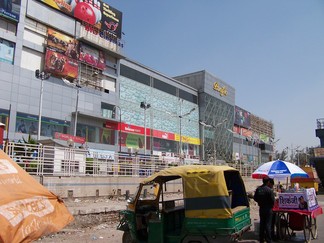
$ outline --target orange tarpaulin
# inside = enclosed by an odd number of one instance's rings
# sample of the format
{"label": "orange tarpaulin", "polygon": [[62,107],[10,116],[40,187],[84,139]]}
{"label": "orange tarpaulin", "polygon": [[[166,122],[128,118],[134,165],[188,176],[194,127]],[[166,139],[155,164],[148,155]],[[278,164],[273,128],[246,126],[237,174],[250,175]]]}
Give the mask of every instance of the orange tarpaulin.
{"label": "orange tarpaulin", "polygon": [[73,220],[73,216],[69,212],[61,200],[54,194],[48,190],[38,182],[18,165],[6,154],[0,149],[0,243],[30,242],[50,233],[58,231],[64,227]]}

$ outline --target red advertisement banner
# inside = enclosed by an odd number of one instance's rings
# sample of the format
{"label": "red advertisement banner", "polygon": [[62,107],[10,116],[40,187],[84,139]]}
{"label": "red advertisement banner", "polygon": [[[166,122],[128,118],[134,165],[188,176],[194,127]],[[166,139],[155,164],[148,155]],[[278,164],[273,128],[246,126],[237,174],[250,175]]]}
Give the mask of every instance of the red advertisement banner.
{"label": "red advertisement banner", "polygon": [[102,70],[105,68],[105,59],[104,54],[103,52],[91,47],[90,46],[83,43],[80,43],[80,56],[79,60],[88,64]]}
{"label": "red advertisement banner", "polygon": [[45,71],[57,76],[66,77],[77,78],[78,74],[78,65],[77,61],[62,54],[48,48],[47,47],[45,58]]}
{"label": "red advertisement banner", "polygon": [[153,130],[153,137],[164,139],[171,140],[175,140],[175,134],[167,132],[160,131],[156,130]]}
{"label": "red advertisement banner", "polygon": [[104,123],[104,127],[110,129],[119,130],[119,123],[111,121],[107,121]]}
{"label": "red advertisement banner", "polygon": [[[144,135],[144,129],[143,127],[127,124],[123,124],[125,123],[121,124],[121,128],[123,132],[124,131],[128,133],[132,133]],[[146,128],[146,135],[149,136],[150,136],[150,129]]]}
{"label": "red advertisement banner", "polygon": [[58,139],[66,141],[70,139],[71,139],[76,143],[84,144],[86,141],[86,139],[82,137],[74,136],[68,134],[58,133],[60,132],[55,132],[54,137],[56,139]]}

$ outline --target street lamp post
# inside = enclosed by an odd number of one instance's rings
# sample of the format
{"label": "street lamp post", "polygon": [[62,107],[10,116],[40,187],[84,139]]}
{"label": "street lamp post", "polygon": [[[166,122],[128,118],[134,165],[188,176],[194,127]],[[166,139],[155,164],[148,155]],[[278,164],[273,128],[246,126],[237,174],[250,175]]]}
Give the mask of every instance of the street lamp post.
{"label": "street lamp post", "polygon": [[146,110],[150,108],[152,106],[149,104],[145,101],[144,101],[140,103],[140,108],[144,109],[144,155],[146,155]]}
{"label": "street lamp post", "polygon": [[[181,122],[183,117],[185,117],[191,114],[196,108],[192,108],[190,111],[184,114],[181,114],[177,117],[179,117],[179,136],[180,134],[179,143],[179,155],[180,157],[178,158],[182,158],[183,154],[182,153],[182,124]],[[183,161],[182,159],[182,163],[183,165]]]}
{"label": "street lamp post", "polygon": [[41,128],[42,110],[43,91],[43,81],[49,79],[49,78],[51,74],[49,73],[43,72],[45,71],[40,72],[40,71],[38,68],[35,72],[36,79],[37,78],[41,80],[40,97],[39,110],[38,127],[37,139],[38,141],[40,140]]}
{"label": "street lamp post", "polygon": [[202,131],[202,158],[204,162],[205,160],[205,135],[204,133],[205,127],[211,128],[213,126],[205,123],[206,122],[200,121],[199,120],[199,124],[203,126]]}
{"label": "street lamp post", "polygon": [[118,136],[119,144],[119,153],[121,153],[121,110],[120,106],[116,105],[115,106],[115,111],[117,107],[119,110],[119,132]]}
{"label": "street lamp post", "polygon": [[[206,123],[201,121],[198,123],[204,127],[213,128],[214,130],[214,155],[215,165],[217,161],[216,150],[216,130],[218,126],[219,128],[219,126],[224,124],[227,120],[227,118],[226,118],[221,122],[220,122],[215,125],[206,124]],[[203,155],[205,158],[204,153],[205,155],[204,148],[204,144],[205,140],[204,135],[204,128],[203,130]]]}
{"label": "street lamp post", "polygon": [[227,122],[227,118],[226,118],[221,122],[220,122],[215,125],[213,125],[214,131],[214,148],[215,160],[215,164],[217,163],[216,156],[216,131],[217,127],[221,126],[222,125]]}
{"label": "street lamp post", "polygon": [[73,131],[73,136],[76,136],[77,127],[78,113],[78,109],[79,95],[79,91],[81,87],[80,83],[80,79],[78,79],[78,83],[77,84],[73,83],[72,83],[66,79],[64,78],[62,78],[63,82],[67,85],[76,89],[77,90],[76,97],[76,98],[75,115]]}

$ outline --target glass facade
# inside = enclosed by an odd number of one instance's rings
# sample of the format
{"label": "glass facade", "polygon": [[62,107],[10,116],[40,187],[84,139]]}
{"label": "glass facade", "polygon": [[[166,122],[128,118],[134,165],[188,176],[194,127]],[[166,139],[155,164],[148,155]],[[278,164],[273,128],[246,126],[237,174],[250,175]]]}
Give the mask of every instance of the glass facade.
{"label": "glass facade", "polygon": [[204,93],[201,97],[200,109],[201,115],[201,120],[207,124],[215,126],[213,127],[209,127],[203,126],[204,140],[205,160],[220,160],[231,161],[233,148],[232,149],[233,139],[233,135],[228,129],[232,130],[232,126],[234,117],[234,107],[231,105],[208,94]]}
{"label": "glass facade", "polygon": [[[125,66],[121,64],[121,75],[119,79],[120,83],[120,104],[122,112],[122,121],[126,123],[159,131],[175,134],[175,140],[162,139],[157,137],[152,138],[152,143],[147,140],[147,149],[154,151],[172,152],[177,154],[179,153],[180,135],[181,134],[182,151],[186,154],[195,155],[199,155],[199,114],[196,96],[184,91],[180,91],[186,99],[183,99],[176,95],[180,93],[179,89],[169,84],[154,78],[147,76]],[[139,106],[144,100],[151,107],[145,110]],[[139,79],[141,77],[144,79],[140,82],[133,79]],[[190,141],[196,141],[193,145]],[[146,121],[144,123],[144,116]]]}

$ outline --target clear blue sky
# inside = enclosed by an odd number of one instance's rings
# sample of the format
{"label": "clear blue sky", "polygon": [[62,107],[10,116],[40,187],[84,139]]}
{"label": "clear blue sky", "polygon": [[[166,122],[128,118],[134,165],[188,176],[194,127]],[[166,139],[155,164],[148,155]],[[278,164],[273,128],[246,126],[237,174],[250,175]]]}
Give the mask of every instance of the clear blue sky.
{"label": "clear blue sky", "polygon": [[164,0],[160,1],[148,0],[106,0],[106,2],[123,13],[123,28],[125,44],[124,52],[127,57],[169,76],[174,76],[201,70],[206,70],[234,87],[236,91],[236,105],[256,115],[273,122],[275,130],[275,137],[281,140],[276,143],[279,151],[288,146],[302,148],[320,145],[319,139],[315,137],[316,118],[324,118],[324,0],[318,0],[203,0]]}

